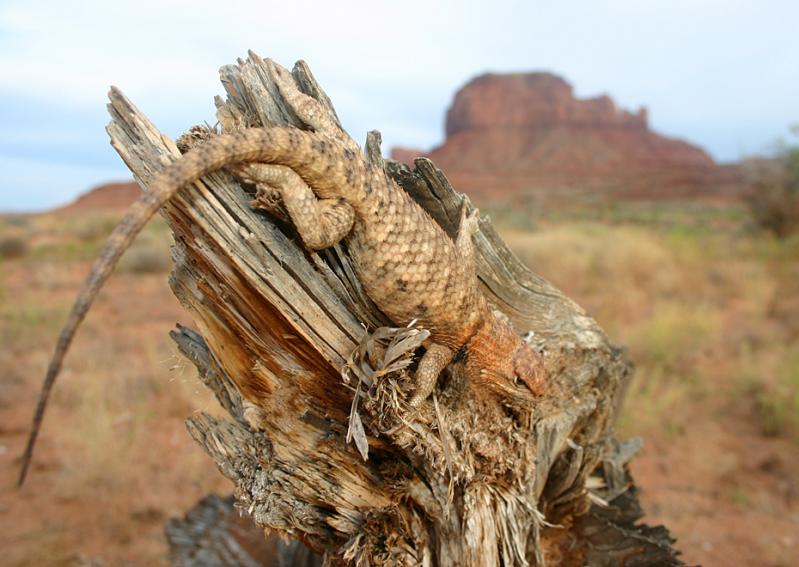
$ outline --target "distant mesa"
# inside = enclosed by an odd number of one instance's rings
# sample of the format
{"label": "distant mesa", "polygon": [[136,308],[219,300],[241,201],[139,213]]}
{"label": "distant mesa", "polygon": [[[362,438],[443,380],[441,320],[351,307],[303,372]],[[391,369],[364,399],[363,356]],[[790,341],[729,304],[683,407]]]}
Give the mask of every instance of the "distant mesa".
{"label": "distant mesa", "polygon": [[660,135],[649,130],[647,108],[641,108],[634,112],[619,109],[608,95],[585,99],[575,98],[572,86],[562,78],[550,73],[535,73],[485,74],[474,79],[458,91],[446,115],[445,143],[427,152],[401,147],[392,150],[391,158],[412,165],[414,157],[428,156],[446,173],[456,188],[484,201],[491,199],[510,200],[525,194],[564,197],[580,193],[653,198],[723,196],[740,190],[738,168],[717,165],[703,149],[684,141]]}
{"label": "distant mesa", "polygon": [[643,107],[635,113],[617,109],[612,99],[605,95],[583,100],[575,99],[572,86],[562,78],[550,73],[486,74],[475,78],[457,93],[454,101],[447,114],[446,133],[448,138],[463,132],[490,129],[537,129],[557,126],[591,129],[626,129],[640,131],[647,130],[647,111]]}
{"label": "distant mesa", "polygon": [[[682,140],[665,137],[650,130],[646,107],[632,112],[619,108],[607,94],[585,99],[576,99],[571,85],[560,76],[544,72],[503,74],[484,74],[472,80],[457,92],[446,116],[444,144],[429,151],[406,147],[396,147],[390,152],[393,159],[412,165],[415,157],[428,156],[444,171],[457,189],[467,193],[480,203],[496,200],[509,202],[532,195],[538,198],[560,200],[584,197],[641,198],[647,199],[678,198],[726,198],[739,195],[745,188],[741,165],[718,165],[702,148]],[[124,209],[140,195],[139,186],[132,182],[102,184],[57,211],[65,213]]]}
{"label": "distant mesa", "polygon": [[141,194],[141,189],[137,183],[131,181],[125,182],[106,183],[93,188],[80,196],[73,202],[53,211],[60,214],[79,214],[87,212],[111,212],[124,210],[136,200]]}

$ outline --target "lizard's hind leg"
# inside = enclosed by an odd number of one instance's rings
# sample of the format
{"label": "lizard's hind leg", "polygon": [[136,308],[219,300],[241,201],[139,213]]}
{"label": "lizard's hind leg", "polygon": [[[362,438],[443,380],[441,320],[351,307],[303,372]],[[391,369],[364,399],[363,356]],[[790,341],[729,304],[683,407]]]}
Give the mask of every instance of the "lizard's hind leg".
{"label": "lizard's hind leg", "polygon": [[275,189],[281,195],[285,208],[305,245],[312,250],[318,250],[330,247],[337,243],[350,232],[354,221],[354,212],[351,206],[342,199],[318,199],[313,191],[297,173],[289,167],[259,163],[249,163],[233,167],[232,171],[244,181],[254,184],[258,187]]}

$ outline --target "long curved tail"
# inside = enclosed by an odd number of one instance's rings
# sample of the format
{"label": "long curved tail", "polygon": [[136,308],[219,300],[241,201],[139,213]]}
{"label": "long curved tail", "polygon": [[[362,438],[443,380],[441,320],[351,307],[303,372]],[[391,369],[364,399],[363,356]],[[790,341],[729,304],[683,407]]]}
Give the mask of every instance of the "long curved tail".
{"label": "long curved tail", "polygon": [[23,458],[18,484],[23,485],[31,462],[33,452],[51,391],[76,332],[100,290],[121,257],[134,239],[154,214],[181,188],[207,174],[230,164],[246,162],[262,162],[286,165],[311,178],[324,179],[326,184],[346,184],[346,180],[336,168],[330,168],[331,156],[324,160],[317,158],[320,143],[324,144],[324,136],[292,128],[254,128],[232,134],[215,137],[188,152],[161,172],[144,195],[131,206],[106,242],[99,256],[95,261],[72,308],[67,321],[61,331],[44,380],[33,418],[31,430]]}

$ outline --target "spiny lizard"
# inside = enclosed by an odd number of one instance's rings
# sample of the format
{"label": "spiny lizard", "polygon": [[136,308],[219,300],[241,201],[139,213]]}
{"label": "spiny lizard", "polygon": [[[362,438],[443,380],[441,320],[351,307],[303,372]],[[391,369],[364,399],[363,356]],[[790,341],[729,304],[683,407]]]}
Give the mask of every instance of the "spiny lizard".
{"label": "spiny lizard", "polygon": [[478,222],[477,211],[467,215],[464,204],[459,233],[455,241],[379,167],[366,158],[355,142],[343,133],[317,101],[299,91],[287,71],[274,65],[279,90],[311,131],[287,127],[245,129],[235,133],[216,136],[192,149],[162,171],[138,201],[133,204],[108,239],[83,286],[60,335],[43,384],[23,462],[20,484],[24,481],[49,395],[75,332],[114,266],[149,219],[181,188],[224,166],[237,176],[268,191],[277,191],[302,240],[310,250],[324,249],[345,238],[361,284],[375,304],[394,322],[403,326],[413,320],[430,331],[430,341],[415,374],[416,388],[410,404],[418,407],[433,390],[439,373],[454,359],[464,360],[467,379],[517,403],[532,403],[543,392],[544,374],[540,356],[515,333],[508,322],[494,313],[478,286],[472,240]]}

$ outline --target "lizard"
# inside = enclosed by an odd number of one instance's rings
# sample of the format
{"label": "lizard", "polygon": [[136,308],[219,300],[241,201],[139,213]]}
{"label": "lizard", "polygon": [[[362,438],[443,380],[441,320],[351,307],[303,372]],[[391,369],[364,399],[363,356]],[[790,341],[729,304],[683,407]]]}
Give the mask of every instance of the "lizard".
{"label": "lizard", "polygon": [[472,237],[478,229],[478,210],[467,213],[467,199],[463,203],[459,231],[454,240],[380,166],[367,159],[355,141],[345,134],[318,101],[298,90],[288,71],[272,64],[278,89],[308,129],[289,127],[248,128],[212,137],[189,150],[159,173],[148,189],[128,210],[110,235],[90,271],[62,329],[44,379],[22,463],[19,485],[24,482],[50,393],[76,331],[113,268],[145,224],[181,188],[222,167],[261,190],[278,193],[304,245],[311,250],[321,250],[345,239],[358,277],[370,298],[395,323],[404,325],[414,320],[431,334],[413,377],[416,387],[408,404],[416,409],[433,391],[439,374],[453,361],[464,361],[467,380],[484,385],[495,394],[519,403],[533,403],[544,391],[544,373],[540,355],[515,332],[507,319],[493,311],[479,288]]}

